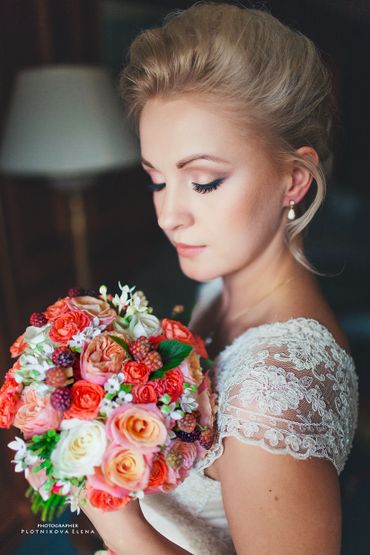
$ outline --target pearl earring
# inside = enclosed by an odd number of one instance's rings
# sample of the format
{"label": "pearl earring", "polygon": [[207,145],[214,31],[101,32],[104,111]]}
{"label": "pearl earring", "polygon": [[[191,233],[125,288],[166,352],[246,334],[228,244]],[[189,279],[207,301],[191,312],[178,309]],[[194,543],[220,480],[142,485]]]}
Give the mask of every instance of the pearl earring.
{"label": "pearl earring", "polygon": [[290,220],[294,220],[296,216],[294,208],[295,202],[294,200],[290,200],[289,202],[290,208],[287,216],[289,221]]}

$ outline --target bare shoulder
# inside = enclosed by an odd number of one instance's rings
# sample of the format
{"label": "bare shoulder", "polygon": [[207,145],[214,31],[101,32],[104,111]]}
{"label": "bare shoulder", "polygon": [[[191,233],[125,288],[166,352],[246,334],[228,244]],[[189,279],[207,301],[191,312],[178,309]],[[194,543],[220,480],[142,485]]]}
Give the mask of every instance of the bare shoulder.
{"label": "bare shoulder", "polygon": [[336,555],[340,554],[341,534],[341,508],[339,483],[335,468],[330,461],[317,458],[298,460],[287,454],[272,454],[258,446],[243,443],[232,437],[225,437],[224,442],[224,453],[216,462],[218,475],[222,485],[223,501],[234,544],[239,555],[297,555]]}

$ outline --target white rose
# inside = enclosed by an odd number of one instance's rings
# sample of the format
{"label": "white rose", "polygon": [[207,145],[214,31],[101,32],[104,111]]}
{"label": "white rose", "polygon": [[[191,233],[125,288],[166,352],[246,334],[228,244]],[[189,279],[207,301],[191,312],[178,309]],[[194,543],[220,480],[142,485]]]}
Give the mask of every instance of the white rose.
{"label": "white rose", "polygon": [[155,316],[151,314],[141,313],[137,313],[133,315],[129,325],[129,331],[135,339],[141,336],[146,336],[146,337],[158,335],[161,333],[161,329],[159,320]]}
{"label": "white rose", "polygon": [[107,443],[104,424],[95,420],[89,421],[73,418],[67,420],[63,420],[61,426],[62,431],[60,439],[51,455],[51,461],[54,467],[56,477],[60,478],[69,477],[80,477],[94,473],[94,466],[100,465]]}

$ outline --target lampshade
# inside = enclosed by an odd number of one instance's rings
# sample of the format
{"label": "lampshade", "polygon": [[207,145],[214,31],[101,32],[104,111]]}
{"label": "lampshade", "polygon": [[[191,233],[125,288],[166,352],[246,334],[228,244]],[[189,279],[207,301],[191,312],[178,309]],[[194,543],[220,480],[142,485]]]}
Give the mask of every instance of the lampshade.
{"label": "lampshade", "polygon": [[0,157],[0,169],[5,173],[29,176],[40,176],[63,179],[76,178],[92,175],[111,169],[133,165],[139,160],[139,152],[137,140],[128,128],[124,112],[115,93],[107,72],[103,68],[92,66],[56,65],[25,69],[18,75],[7,121]]}

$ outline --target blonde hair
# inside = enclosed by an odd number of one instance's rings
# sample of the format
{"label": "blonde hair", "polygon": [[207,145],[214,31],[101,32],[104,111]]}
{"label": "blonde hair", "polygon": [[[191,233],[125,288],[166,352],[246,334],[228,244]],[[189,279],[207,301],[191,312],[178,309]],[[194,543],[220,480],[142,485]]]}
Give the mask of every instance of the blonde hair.
{"label": "blonde hair", "polygon": [[[175,10],[166,15],[162,27],[144,30],[135,39],[128,50],[128,62],[120,77],[120,89],[129,117],[138,133],[140,114],[147,100],[157,96],[161,97],[195,95],[209,102],[214,101],[233,121],[241,134],[254,132],[259,139],[274,149],[277,161],[282,161],[288,156],[293,157],[297,163],[308,169],[316,183],[316,194],[308,204],[307,194],[295,208],[297,217],[286,225],[286,243],[296,260],[312,272],[320,274],[307,259],[295,238],[300,239],[325,197],[326,183],[324,163],[330,158],[334,104],[329,73],[312,41],[300,32],[289,28],[266,11],[222,3],[201,1],[184,10]],[[314,148],[320,160],[318,165],[294,152],[304,144]]]}

